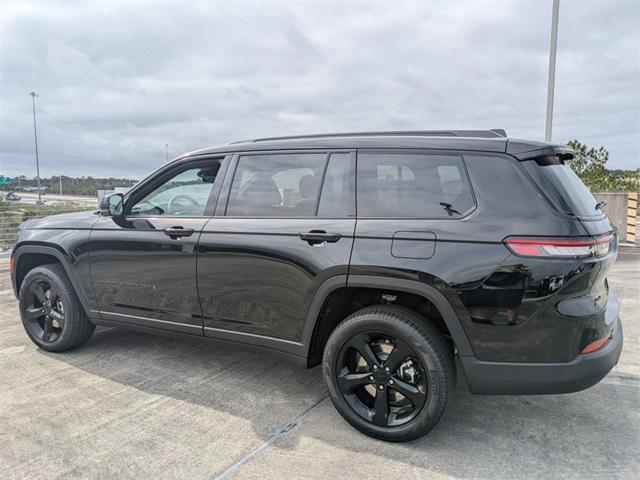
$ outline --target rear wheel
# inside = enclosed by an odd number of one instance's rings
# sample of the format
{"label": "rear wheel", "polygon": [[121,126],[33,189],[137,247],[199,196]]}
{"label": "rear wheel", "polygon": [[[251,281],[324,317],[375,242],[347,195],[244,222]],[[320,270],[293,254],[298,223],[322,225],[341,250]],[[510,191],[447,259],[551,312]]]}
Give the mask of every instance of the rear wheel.
{"label": "rear wheel", "polygon": [[95,328],[86,315],[77,295],[62,266],[55,264],[50,264],[35,268],[27,273],[23,281],[20,290],[20,309],[23,325],[27,333],[33,342],[41,348],[48,351],[59,352],[74,348],[87,341],[91,336]]}
{"label": "rear wheel", "polygon": [[383,305],[366,308],[356,312],[336,327],[328,341],[324,352],[323,369],[330,396],[339,413],[353,426],[369,436],[390,441],[405,441],[421,437],[436,425],[443,413],[452,391],[455,376],[452,350],[438,329],[422,317],[411,310],[396,306]]}

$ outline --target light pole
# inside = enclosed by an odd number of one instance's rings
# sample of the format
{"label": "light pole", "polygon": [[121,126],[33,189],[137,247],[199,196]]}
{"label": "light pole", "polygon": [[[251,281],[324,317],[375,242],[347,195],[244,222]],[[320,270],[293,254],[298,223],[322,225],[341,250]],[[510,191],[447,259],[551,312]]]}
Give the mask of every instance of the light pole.
{"label": "light pole", "polygon": [[550,143],[552,136],[553,105],[554,101],[555,74],[556,64],[557,38],[559,10],[559,0],[553,0],[552,13],[552,20],[550,46],[548,80],[547,105],[546,112],[545,135],[545,141]]}
{"label": "light pole", "polygon": [[36,112],[35,107],[35,98],[39,95],[32,91],[30,94],[32,96],[33,114],[34,129],[35,151],[36,157],[37,177],[38,199],[38,205],[42,205],[41,194],[41,190],[39,168],[38,148],[37,139]]}

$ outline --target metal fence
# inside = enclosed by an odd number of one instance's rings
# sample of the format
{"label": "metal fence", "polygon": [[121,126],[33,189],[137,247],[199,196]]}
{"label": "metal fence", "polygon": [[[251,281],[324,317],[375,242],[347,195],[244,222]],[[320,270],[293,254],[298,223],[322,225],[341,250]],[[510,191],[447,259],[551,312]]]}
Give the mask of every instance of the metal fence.
{"label": "metal fence", "polygon": [[55,214],[91,210],[90,206],[73,203],[58,203],[50,205],[33,205],[10,202],[4,202],[0,201],[0,254],[9,250],[13,247],[17,238],[20,226],[27,220],[33,218],[39,218]]}

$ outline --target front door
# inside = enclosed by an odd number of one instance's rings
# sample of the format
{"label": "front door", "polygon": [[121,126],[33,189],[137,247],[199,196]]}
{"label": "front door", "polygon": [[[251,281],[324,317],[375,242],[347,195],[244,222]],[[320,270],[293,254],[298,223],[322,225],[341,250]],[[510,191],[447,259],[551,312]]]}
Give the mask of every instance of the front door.
{"label": "front door", "polygon": [[301,340],[305,318],[318,287],[329,278],[347,274],[355,227],[354,196],[354,155],[349,152],[320,153],[269,153],[244,154],[235,159],[230,172],[235,168],[235,174],[226,181],[216,214],[203,229],[198,248],[198,283],[203,312],[205,335],[257,344],[268,344],[269,338],[297,343]]}
{"label": "front door", "polygon": [[131,193],[125,200],[124,215],[120,217],[100,217],[92,229],[89,243],[92,279],[101,316],[106,320],[202,335],[202,314],[197,294],[196,275],[196,246],[202,229],[213,211],[225,162],[221,157],[216,159],[190,160],[162,170]]}

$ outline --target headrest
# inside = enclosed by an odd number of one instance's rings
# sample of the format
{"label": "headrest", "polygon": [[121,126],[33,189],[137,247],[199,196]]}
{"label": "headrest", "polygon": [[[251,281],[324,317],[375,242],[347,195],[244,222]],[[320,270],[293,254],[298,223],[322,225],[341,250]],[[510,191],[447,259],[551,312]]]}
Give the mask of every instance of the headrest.
{"label": "headrest", "polygon": [[250,180],[248,185],[244,189],[243,195],[245,203],[251,203],[251,204],[271,207],[280,205],[282,202],[282,197],[273,178],[266,176],[257,176]]}
{"label": "headrest", "polygon": [[301,196],[305,199],[310,199],[315,198],[316,193],[318,184],[318,179],[314,176],[309,174],[302,177],[299,182],[299,189]]}

